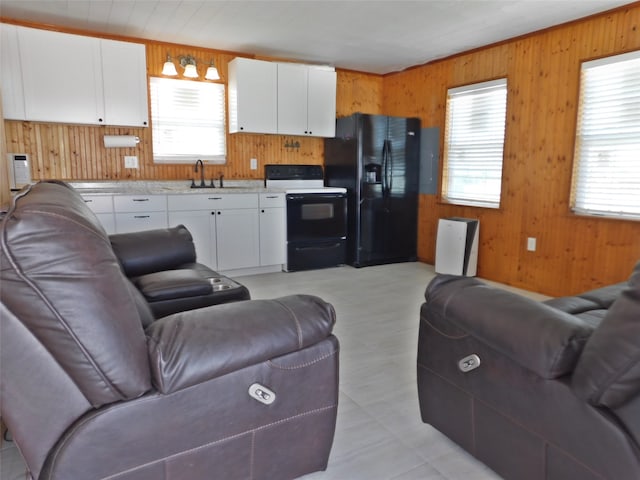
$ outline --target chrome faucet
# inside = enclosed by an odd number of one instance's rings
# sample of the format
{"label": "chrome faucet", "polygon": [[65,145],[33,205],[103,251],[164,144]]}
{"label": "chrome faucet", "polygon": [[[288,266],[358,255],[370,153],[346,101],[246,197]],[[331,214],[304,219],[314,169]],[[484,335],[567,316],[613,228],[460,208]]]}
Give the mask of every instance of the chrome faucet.
{"label": "chrome faucet", "polygon": [[205,187],[204,174],[204,165],[202,161],[203,160],[198,159],[195,164],[194,170],[196,174],[197,172],[198,174],[198,164],[200,164],[200,179],[201,179],[200,183],[200,187]]}
{"label": "chrome faucet", "polygon": [[221,174],[219,176],[219,187],[222,188],[223,188],[223,180],[224,176],[225,175]]}

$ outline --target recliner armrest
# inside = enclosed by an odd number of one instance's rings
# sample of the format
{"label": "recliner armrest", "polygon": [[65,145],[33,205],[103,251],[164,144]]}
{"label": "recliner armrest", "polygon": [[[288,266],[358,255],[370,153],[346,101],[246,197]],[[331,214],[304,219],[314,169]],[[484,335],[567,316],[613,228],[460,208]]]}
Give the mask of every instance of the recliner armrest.
{"label": "recliner armrest", "polygon": [[580,319],[549,306],[517,294],[489,286],[474,278],[440,275],[430,283],[425,294],[427,300],[422,313],[428,317],[432,315],[439,316],[441,321],[451,322],[482,342],[545,379],[557,378],[573,371],[582,350],[593,329]]}
{"label": "recliner armrest", "polygon": [[187,228],[182,225],[176,227],[110,235],[109,237],[113,250],[121,264],[125,273],[129,278],[165,270],[170,270],[184,264],[196,262],[196,253],[192,237]]}
{"label": "recliner armrest", "polygon": [[293,295],[271,300],[254,300],[213,306],[172,315],[158,320],[146,329],[149,357],[154,385],[161,393],[170,393],[223,375],[227,373],[305,348],[329,337],[335,322],[335,312],[332,306],[317,297],[308,295]]}

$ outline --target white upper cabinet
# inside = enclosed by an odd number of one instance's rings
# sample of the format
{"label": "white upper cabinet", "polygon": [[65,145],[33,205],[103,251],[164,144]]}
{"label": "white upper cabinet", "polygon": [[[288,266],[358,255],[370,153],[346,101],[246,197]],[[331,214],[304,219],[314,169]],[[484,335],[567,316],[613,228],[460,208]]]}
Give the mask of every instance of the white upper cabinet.
{"label": "white upper cabinet", "polygon": [[24,97],[18,45],[17,26],[0,23],[0,85],[2,92],[2,102],[4,118],[8,119],[25,120],[25,112]]}
{"label": "white upper cabinet", "polygon": [[336,115],[336,99],[337,75],[334,69],[318,67],[309,67],[308,72],[308,87],[307,104],[308,108],[307,117],[307,124],[310,135],[321,137],[335,137]]}
{"label": "white upper cabinet", "polygon": [[290,135],[309,135],[307,123],[307,85],[308,69],[305,65],[295,64],[284,64],[278,64],[278,86],[277,90],[278,112],[278,133]]}
{"label": "white upper cabinet", "polygon": [[25,116],[27,120],[51,122],[93,124],[105,124],[100,59],[100,39],[96,38],[28,28],[19,28],[18,33],[25,101]]}
{"label": "white upper cabinet", "polygon": [[148,118],[146,60],[145,45],[128,42],[106,40],[101,40],[101,53],[104,90],[104,98],[105,118],[108,125],[135,126],[148,126]]}
{"label": "white upper cabinet", "polygon": [[291,63],[277,63],[241,58],[236,58],[229,63],[229,133],[243,132],[306,136],[331,137],[335,136],[336,82],[336,71],[329,67],[320,67]]}
{"label": "white upper cabinet", "polygon": [[[122,42],[24,27],[14,26],[15,34],[7,33],[11,25],[2,24],[3,43],[2,65],[3,105],[9,105],[7,118],[24,120],[78,124],[133,126],[146,126],[148,122],[145,46],[141,44]],[[17,40],[17,48],[9,56],[4,55],[5,48],[12,50],[12,34]],[[12,99],[13,94],[19,97],[21,92],[23,97],[24,113],[21,113],[17,99]],[[8,47],[4,45],[5,35],[9,41]],[[5,92],[4,84],[9,86]]]}
{"label": "white upper cabinet", "polygon": [[236,58],[228,63],[228,91],[229,113],[229,133],[243,132],[250,133],[277,133],[277,64],[269,62],[242,58]]}
{"label": "white upper cabinet", "polygon": [[280,63],[278,67],[278,133],[289,135],[304,135],[322,137],[335,137],[336,100],[336,70],[326,67],[318,67],[298,64]]}

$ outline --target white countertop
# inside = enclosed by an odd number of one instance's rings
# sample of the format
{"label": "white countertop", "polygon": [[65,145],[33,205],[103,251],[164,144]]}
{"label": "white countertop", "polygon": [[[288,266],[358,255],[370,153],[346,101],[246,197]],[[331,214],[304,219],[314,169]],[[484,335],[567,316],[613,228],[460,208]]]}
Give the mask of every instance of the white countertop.
{"label": "white countertop", "polygon": [[216,188],[191,188],[191,181],[154,181],[132,180],[124,180],[120,181],[89,181],[67,182],[82,194],[108,194],[112,195],[159,194],[192,194],[216,192],[221,193],[285,193],[285,188],[265,188],[262,180],[224,180],[224,188],[219,188],[216,180]]}
{"label": "white countertop", "polygon": [[297,188],[285,187],[265,187],[263,180],[225,180],[223,188],[216,187],[192,188],[190,181],[155,181],[133,180],[124,180],[120,181],[87,181],[67,182],[82,194],[126,195],[181,194],[216,193],[220,194],[247,193],[344,193],[347,189],[335,187]]}

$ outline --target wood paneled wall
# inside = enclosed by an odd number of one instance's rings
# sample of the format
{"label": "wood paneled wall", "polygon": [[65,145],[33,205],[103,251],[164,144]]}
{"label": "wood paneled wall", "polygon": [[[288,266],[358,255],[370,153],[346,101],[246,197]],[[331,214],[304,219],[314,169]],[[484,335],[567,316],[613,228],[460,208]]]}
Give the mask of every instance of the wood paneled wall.
{"label": "wood paneled wall", "polygon": [[[99,126],[74,125],[13,121],[5,120],[7,147],[9,152],[30,154],[33,180],[52,178],[80,180],[156,179],[188,179],[193,177],[193,167],[189,165],[162,165],[153,163],[151,128],[119,128]],[[318,138],[252,134],[240,134],[227,135],[227,163],[223,165],[213,165],[206,168],[207,176],[217,177],[221,173],[228,179],[263,179],[263,165],[274,163],[323,164],[323,140]],[[337,100],[337,113],[341,116],[356,112],[381,113],[383,80],[381,76],[348,71],[338,71]],[[160,76],[167,54],[175,58],[181,55],[191,55],[202,61],[197,67],[203,78],[209,61],[214,59],[223,83],[227,82],[227,63],[237,55],[227,52],[181,45],[146,42],[147,75]],[[141,141],[137,148],[104,148],[103,135],[137,135]],[[138,155],[140,169],[124,169],[124,155]],[[258,170],[250,170],[250,158],[258,158]],[[296,142],[300,144],[300,148],[286,148],[285,144],[292,144]]]}
{"label": "wood paneled wall", "polygon": [[[640,48],[640,3],[605,14],[384,77],[348,71],[338,71],[337,114],[342,117],[356,112],[419,116],[424,127],[444,127],[447,88],[507,76],[509,91],[501,208],[497,210],[446,205],[436,195],[420,195],[419,259],[434,263],[437,220],[443,217],[458,216],[480,218],[479,276],[551,295],[569,294],[624,280],[640,256],[640,222],[582,217],[572,215],[568,206],[581,61],[628,51]],[[7,151],[31,154],[33,178],[94,179],[187,179],[193,176],[191,166],[153,165],[150,129],[97,127],[5,121]],[[211,175],[224,174],[226,178],[261,178],[264,163],[323,163],[323,143],[321,139],[272,135],[233,134],[228,136],[228,164],[207,168]],[[214,58],[223,82],[232,53],[186,46],[147,42],[148,75],[157,75],[168,53],[173,56],[191,54],[205,61]],[[141,144],[135,149],[105,149],[102,144],[103,134],[132,134],[141,137]],[[141,169],[124,169],[122,156],[138,154]],[[526,251],[526,237],[537,237],[537,252]],[[283,146],[289,140],[300,141],[300,149],[288,149]],[[259,159],[259,170],[249,170],[249,158]]]}
{"label": "wood paneled wall", "polygon": [[[387,114],[420,116],[424,127],[439,127],[441,132],[441,153],[445,120],[446,90],[452,87],[503,77],[508,78],[508,97],[501,208],[497,210],[447,205],[436,195],[422,195],[420,199],[419,258],[429,263],[434,263],[437,220],[444,217],[457,216],[480,218],[479,276],[551,295],[569,294],[624,280],[640,257],[640,222],[574,216],[569,209],[569,200],[581,61],[640,49],[640,3],[619,10],[437,62],[385,77],[383,111]],[[526,251],[526,237],[537,237],[537,252]]]}

